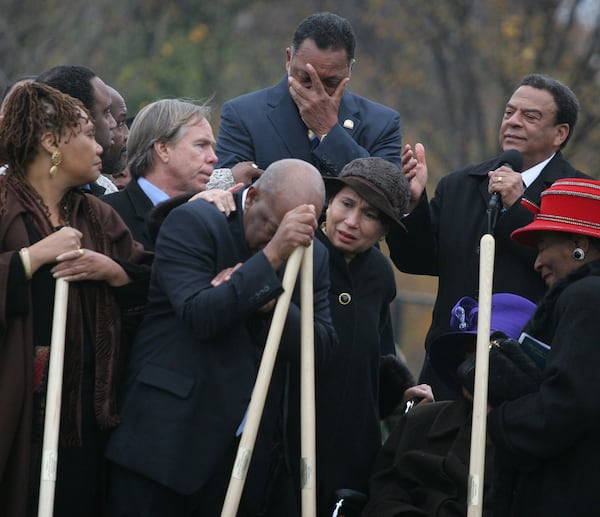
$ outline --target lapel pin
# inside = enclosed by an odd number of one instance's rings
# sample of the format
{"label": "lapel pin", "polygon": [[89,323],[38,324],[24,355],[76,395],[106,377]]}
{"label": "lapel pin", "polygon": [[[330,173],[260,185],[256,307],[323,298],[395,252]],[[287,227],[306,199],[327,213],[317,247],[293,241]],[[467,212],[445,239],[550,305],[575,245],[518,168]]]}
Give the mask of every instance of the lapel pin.
{"label": "lapel pin", "polygon": [[354,127],[354,122],[350,119],[346,119],[345,121],[344,119],[343,126],[344,128],[352,130]]}

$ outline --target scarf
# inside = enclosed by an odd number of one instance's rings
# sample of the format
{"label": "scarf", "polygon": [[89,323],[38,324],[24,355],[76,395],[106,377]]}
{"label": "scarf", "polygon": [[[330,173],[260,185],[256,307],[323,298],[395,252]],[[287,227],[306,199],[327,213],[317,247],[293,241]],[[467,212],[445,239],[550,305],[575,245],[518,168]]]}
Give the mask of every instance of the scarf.
{"label": "scarf", "polygon": [[[109,287],[104,281],[71,282],[69,286],[61,414],[60,445],[81,446],[81,392],[84,333],[89,336],[95,356],[94,411],[99,427],[105,429],[114,427],[120,422],[116,410],[116,389],[119,359],[120,309]],[[69,220],[69,224],[83,233],[82,246],[109,256],[114,256],[110,229],[102,228],[97,215],[84,194],[77,189],[71,189],[62,200],[63,209]],[[8,194],[13,196],[22,211],[28,215],[34,227],[42,239],[55,232],[41,198],[22,180],[11,174],[6,177]]]}

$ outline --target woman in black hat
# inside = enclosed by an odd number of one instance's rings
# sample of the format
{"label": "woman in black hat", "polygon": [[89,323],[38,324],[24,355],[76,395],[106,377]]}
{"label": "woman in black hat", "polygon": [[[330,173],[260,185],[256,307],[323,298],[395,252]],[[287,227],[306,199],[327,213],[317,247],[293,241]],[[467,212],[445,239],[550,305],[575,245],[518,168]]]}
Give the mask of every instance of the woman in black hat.
{"label": "woman in black hat", "polygon": [[317,384],[317,472],[319,515],[329,515],[335,499],[334,491],[344,488],[366,493],[368,478],[375,456],[381,445],[380,421],[406,397],[433,398],[429,386],[415,386],[412,376],[404,364],[396,357],[390,318],[389,305],[396,295],[394,274],[388,260],[375,246],[391,225],[401,225],[401,218],[407,208],[410,195],[408,182],[397,166],[383,159],[373,157],[356,159],[345,166],[339,177],[325,179],[329,201],[325,221],[317,235],[328,249],[330,256],[330,302],[333,322],[339,337],[340,347],[330,369],[319,377]]}
{"label": "woman in black hat", "polygon": [[531,207],[536,214],[533,222],[513,232],[512,240],[538,249],[535,267],[550,288],[523,331],[550,347],[546,361],[539,390],[516,400],[503,403],[489,413],[488,431],[497,452],[497,459],[504,462],[503,487],[512,482],[503,493],[497,494],[496,501],[507,504],[497,515],[597,515],[600,502],[600,477],[597,472],[600,461],[600,389],[599,377],[600,357],[600,215],[600,181],[571,178],[557,181],[541,195],[541,208]]}

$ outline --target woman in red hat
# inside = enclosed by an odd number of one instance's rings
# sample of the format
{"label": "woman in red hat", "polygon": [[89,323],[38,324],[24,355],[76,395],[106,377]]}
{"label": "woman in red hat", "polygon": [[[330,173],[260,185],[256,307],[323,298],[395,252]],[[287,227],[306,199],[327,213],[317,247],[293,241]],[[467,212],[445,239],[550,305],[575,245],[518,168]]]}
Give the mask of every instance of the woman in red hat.
{"label": "woman in red hat", "polygon": [[600,461],[600,316],[598,310],[600,306],[600,181],[573,178],[557,181],[542,194],[541,207],[530,206],[536,215],[532,223],[513,232],[512,237],[515,241],[538,250],[535,267],[550,288],[523,331],[550,346],[539,390],[516,400],[503,403],[489,413],[488,431],[496,449],[496,458],[503,465],[502,482],[503,492],[497,495],[498,515],[578,515],[597,515],[600,502],[600,477],[597,472]]}

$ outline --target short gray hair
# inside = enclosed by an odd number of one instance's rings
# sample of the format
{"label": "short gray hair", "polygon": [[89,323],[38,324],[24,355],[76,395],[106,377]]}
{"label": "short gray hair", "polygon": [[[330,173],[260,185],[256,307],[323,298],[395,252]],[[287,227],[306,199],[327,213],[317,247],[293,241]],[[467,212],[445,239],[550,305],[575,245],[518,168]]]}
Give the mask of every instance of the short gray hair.
{"label": "short gray hair", "polygon": [[198,104],[180,99],[162,99],[149,104],[138,113],[133,121],[127,143],[128,165],[130,173],[133,178],[144,177],[146,173],[153,165],[152,149],[155,142],[177,143],[182,137],[185,131],[184,127],[194,118],[209,120],[211,109],[208,103]]}

